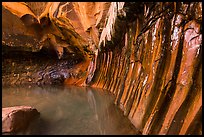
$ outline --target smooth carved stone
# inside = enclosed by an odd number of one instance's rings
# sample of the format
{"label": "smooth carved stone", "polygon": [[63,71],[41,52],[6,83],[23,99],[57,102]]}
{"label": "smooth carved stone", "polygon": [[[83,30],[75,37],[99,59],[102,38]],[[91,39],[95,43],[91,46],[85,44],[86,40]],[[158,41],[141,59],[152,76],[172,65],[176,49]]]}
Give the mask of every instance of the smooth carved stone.
{"label": "smooth carved stone", "polygon": [[31,121],[38,117],[39,117],[40,113],[35,108],[28,106],[13,106],[15,107],[10,107],[2,108],[2,133],[14,133],[25,130],[27,128]]}

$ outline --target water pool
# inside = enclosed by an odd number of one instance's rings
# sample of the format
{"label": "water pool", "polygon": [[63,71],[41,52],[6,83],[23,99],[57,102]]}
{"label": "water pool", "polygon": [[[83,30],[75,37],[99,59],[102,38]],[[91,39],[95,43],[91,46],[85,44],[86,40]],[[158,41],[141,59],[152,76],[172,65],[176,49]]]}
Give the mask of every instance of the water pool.
{"label": "water pool", "polygon": [[16,87],[2,87],[2,107],[6,107],[22,105],[26,105],[35,107],[40,113],[40,117],[31,124],[30,125],[27,130],[17,134],[34,135],[94,135],[98,134],[107,135],[107,134],[112,135],[137,134],[137,132],[133,125],[130,122],[127,117],[123,116],[122,111],[113,103],[114,99],[113,95],[106,91],[101,89],[96,89],[88,87],[64,86],[46,86],[42,87],[34,86],[20,86]]}

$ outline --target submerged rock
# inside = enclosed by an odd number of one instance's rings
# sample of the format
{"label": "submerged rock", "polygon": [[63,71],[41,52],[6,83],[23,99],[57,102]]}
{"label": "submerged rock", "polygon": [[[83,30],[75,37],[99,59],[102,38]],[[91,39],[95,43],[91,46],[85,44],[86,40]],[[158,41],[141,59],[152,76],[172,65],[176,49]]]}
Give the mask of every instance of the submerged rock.
{"label": "submerged rock", "polygon": [[10,133],[16,133],[25,130],[28,126],[35,118],[39,117],[40,113],[36,110],[38,109],[28,106],[13,106],[15,107],[10,107],[2,108],[2,132],[3,134]]}

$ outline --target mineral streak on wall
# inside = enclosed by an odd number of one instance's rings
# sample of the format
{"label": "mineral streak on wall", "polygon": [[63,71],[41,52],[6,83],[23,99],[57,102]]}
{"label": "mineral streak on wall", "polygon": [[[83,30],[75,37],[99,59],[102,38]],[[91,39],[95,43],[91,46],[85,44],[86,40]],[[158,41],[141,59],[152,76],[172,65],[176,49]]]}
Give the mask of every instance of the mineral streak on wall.
{"label": "mineral streak on wall", "polygon": [[98,55],[96,61],[96,67],[92,81],[90,83],[91,86],[106,89],[115,95],[115,103],[123,110],[125,115],[129,118],[136,128],[140,129],[143,134],[202,134],[202,57],[202,35],[201,31],[202,27],[202,2],[186,2],[188,3],[176,2],[148,3],[125,3],[120,7],[120,3],[111,3],[107,17],[106,27],[103,30],[100,38]]}
{"label": "mineral streak on wall", "polygon": [[[62,77],[66,84],[74,84],[82,86],[89,86],[106,89],[115,95],[115,104],[119,106],[134,125],[137,128],[144,134],[202,134],[202,47],[202,2],[40,2],[6,2],[2,2],[2,45],[6,45],[12,47],[21,48],[26,51],[39,52],[43,47],[50,48],[51,44],[57,53],[59,61],[63,68],[56,64],[49,65],[55,71],[50,71],[50,69],[42,69],[43,75],[57,72],[56,76]],[[72,54],[75,60],[80,55],[86,58],[71,69],[66,67]],[[38,71],[31,71],[34,80]],[[63,53],[70,55],[61,60]],[[68,73],[70,73],[71,77],[67,77]],[[3,77],[3,81],[9,81]],[[9,80],[12,75],[8,75]],[[72,74],[77,76],[72,78]]]}

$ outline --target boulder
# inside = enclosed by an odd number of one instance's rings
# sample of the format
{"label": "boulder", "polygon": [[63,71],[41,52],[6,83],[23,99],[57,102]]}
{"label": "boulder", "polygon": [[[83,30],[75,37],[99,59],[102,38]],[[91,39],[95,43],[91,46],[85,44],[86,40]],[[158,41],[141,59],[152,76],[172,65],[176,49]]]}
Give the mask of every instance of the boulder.
{"label": "boulder", "polygon": [[37,109],[30,106],[13,106],[15,107],[10,107],[2,108],[2,133],[14,133],[25,130],[27,128],[31,121],[38,117],[39,117],[40,113],[37,110]]}

